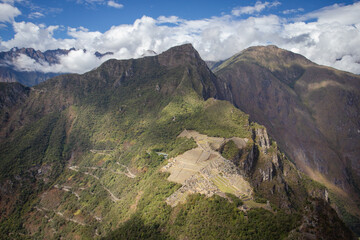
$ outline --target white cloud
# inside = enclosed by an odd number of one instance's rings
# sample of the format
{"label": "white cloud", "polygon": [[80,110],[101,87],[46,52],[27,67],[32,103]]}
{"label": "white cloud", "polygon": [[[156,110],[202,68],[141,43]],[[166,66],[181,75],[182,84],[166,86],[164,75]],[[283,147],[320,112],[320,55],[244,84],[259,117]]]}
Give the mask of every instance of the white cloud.
{"label": "white cloud", "polygon": [[36,18],[40,18],[45,16],[43,13],[39,12],[33,12],[31,13],[30,13],[28,17],[32,19]]}
{"label": "white cloud", "polygon": [[107,5],[111,7],[117,8],[120,9],[124,7],[123,4],[116,3],[115,1],[108,1]]}
{"label": "white cloud", "polygon": [[12,22],[16,16],[20,15],[21,13],[18,8],[14,7],[9,4],[5,3],[0,3],[0,22]]}
{"label": "white cloud", "polygon": [[[355,3],[351,5],[334,5],[306,15],[301,19],[291,20],[274,15],[259,16],[242,19],[229,15],[197,20],[186,20],[173,16],[167,17],[161,16],[156,19],[144,16],[133,23],[113,26],[107,32],[90,31],[85,28],[68,28],[69,39],[55,39],[52,33],[60,27],[38,25],[22,22],[13,24],[15,35],[12,40],[0,42],[0,48],[7,49],[14,47],[31,47],[42,50],[61,48],[68,49],[72,47],[79,49],[88,49],[85,53],[79,50],[61,58],[61,64],[48,66],[37,63],[32,65],[41,71],[84,72],[97,66],[106,59],[111,58],[123,59],[140,57],[146,49],[160,53],[173,46],[185,43],[192,43],[204,60],[221,60],[227,58],[249,46],[275,44],[282,48],[297,52],[318,63],[357,73],[360,73],[360,50],[359,46],[360,40],[360,21],[358,12],[360,12],[360,3]],[[115,53],[100,60],[93,55],[97,51],[104,53],[109,51]],[[28,68],[32,66],[29,59],[22,59],[18,60],[18,64]]]}
{"label": "white cloud", "polygon": [[286,14],[292,14],[300,12],[303,12],[305,10],[303,8],[300,8],[296,9],[291,9],[285,10],[281,13]]}
{"label": "white cloud", "polygon": [[60,63],[62,63],[57,65],[57,66],[61,66],[61,71],[59,72],[70,72],[83,73],[89,71],[98,66],[106,59],[101,60],[96,57],[93,52],[80,50],[76,50],[78,51],[72,51],[67,55],[61,56],[60,59]]}
{"label": "white cloud", "polygon": [[59,28],[59,26],[49,26],[47,27],[41,24],[37,25],[33,23],[27,22],[14,22],[13,27],[15,34],[13,38],[7,41],[0,42],[0,48],[5,49],[10,49],[14,47],[31,47],[38,50],[44,51],[50,49],[56,49],[60,47],[63,48],[68,49],[72,47],[76,41],[75,39],[67,39],[61,40],[53,38],[53,32]]}
{"label": "white cloud", "polygon": [[59,64],[55,64],[51,65],[44,61],[37,62],[33,59],[23,54],[18,54],[20,55],[13,60],[12,65],[16,66],[17,70],[24,71],[30,71],[51,72],[74,73],[83,73],[91,70],[100,65],[104,60],[108,60],[110,58],[102,59],[102,60],[96,57],[93,52],[86,51],[82,50],[74,50],[70,51],[68,55],[63,55],[59,57]]}
{"label": "white cloud", "polygon": [[317,19],[317,22],[322,23],[332,23],[336,22],[338,23],[347,25],[356,23],[360,23],[360,2],[357,2],[351,5],[343,5],[335,4],[307,14],[300,18],[298,19],[301,20],[306,20]]}
{"label": "white cloud", "polygon": [[168,17],[164,16],[159,16],[157,19],[158,22],[161,23],[171,23],[176,24],[182,22],[183,22],[183,20],[176,16],[172,16]]}
{"label": "white cloud", "polygon": [[107,5],[107,6],[116,8],[120,9],[124,7],[124,5],[119,3],[115,0],[75,0],[77,4],[82,4],[89,7],[96,7],[98,5]]}
{"label": "white cloud", "polygon": [[237,7],[232,10],[232,14],[235,16],[239,16],[245,14],[251,14],[258,13],[262,11],[266,8],[269,8],[277,6],[281,4],[279,1],[271,2],[273,3],[267,2],[265,2],[257,1],[254,6]]}
{"label": "white cloud", "polygon": [[50,7],[46,8],[38,6],[35,2],[37,1],[23,0],[0,0],[1,1],[4,3],[11,5],[12,7],[17,9],[18,8],[14,7],[15,3],[18,5],[22,6],[24,8],[28,9],[30,13],[29,13],[27,17],[31,19],[34,19],[43,17],[46,15],[55,15],[63,11],[63,9],[59,8],[52,8]]}
{"label": "white cloud", "polygon": [[104,2],[104,0],[77,0],[75,1],[79,4],[103,4]]}
{"label": "white cloud", "polygon": [[23,2],[27,0],[2,0],[3,3],[7,3],[13,5],[14,5],[15,2]]}

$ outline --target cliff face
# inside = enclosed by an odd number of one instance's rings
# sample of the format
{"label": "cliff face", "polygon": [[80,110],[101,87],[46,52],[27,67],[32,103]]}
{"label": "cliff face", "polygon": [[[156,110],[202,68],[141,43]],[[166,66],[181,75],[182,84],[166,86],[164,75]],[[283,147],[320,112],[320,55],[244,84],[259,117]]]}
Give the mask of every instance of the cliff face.
{"label": "cliff face", "polygon": [[360,172],[360,121],[360,77],[355,75],[315,64],[301,56],[278,48],[273,46],[255,47],[247,49],[224,62],[215,68],[218,81],[227,87],[224,91],[225,99],[234,103],[237,107],[250,115],[251,119],[265,125],[272,137],[277,140],[281,148],[296,164],[300,168],[312,178],[321,182],[336,192],[346,191],[343,196],[348,194],[350,201],[356,202],[359,196]]}

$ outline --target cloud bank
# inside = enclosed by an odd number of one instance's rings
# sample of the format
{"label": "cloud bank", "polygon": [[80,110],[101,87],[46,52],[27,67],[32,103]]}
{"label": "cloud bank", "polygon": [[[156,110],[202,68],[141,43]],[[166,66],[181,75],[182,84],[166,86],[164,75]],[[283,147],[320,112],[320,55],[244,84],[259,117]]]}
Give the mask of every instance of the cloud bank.
{"label": "cloud bank", "polygon": [[[349,5],[340,5],[336,4],[301,16],[296,19],[290,19],[275,15],[258,15],[267,8],[276,7],[280,2],[258,2],[253,6],[232,9],[232,14],[197,20],[190,20],[182,19],[176,16],[161,16],[156,19],[145,16],[137,20],[132,24],[113,26],[106,32],[90,31],[83,27],[67,29],[68,39],[56,39],[53,32],[58,30],[61,26],[52,26],[38,25],[28,22],[12,22],[15,33],[14,38],[7,41],[0,42],[0,50],[8,50],[14,47],[30,47],[41,50],[55,49],[59,48],[68,49],[74,47],[79,50],[61,58],[61,64],[49,66],[38,64],[30,64],[28,59],[18,59],[19,68],[29,69],[34,68],[40,71],[49,72],[73,72],[82,73],[96,67],[108,58],[126,59],[140,57],[147,49],[160,53],[173,46],[191,42],[199,52],[202,58],[206,60],[223,60],[250,46],[275,44],[280,47],[303,55],[317,63],[360,74],[360,2]],[[113,52],[114,54],[100,60],[94,56],[95,51],[104,52]],[[237,16],[253,13],[257,15],[241,18]],[[86,53],[80,49],[87,49]]]}
{"label": "cloud bank", "polygon": [[18,8],[12,6],[12,5],[5,3],[0,3],[0,22],[13,22],[15,17],[21,14],[21,13]]}

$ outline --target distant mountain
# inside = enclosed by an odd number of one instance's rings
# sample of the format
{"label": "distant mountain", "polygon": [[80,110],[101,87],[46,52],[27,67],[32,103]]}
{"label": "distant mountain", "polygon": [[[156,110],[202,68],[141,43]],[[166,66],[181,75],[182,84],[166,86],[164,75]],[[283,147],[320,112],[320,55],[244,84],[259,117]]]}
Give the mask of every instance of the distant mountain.
{"label": "distant mountain", "polygon": [[60,63],[59,62],[58,56],[69,54],[67,53],[73,49],[67,50],[58,49],[56,50],[50,50],[43,52],[29,48],[14,48],[7,52],[0,52],[0,82],[19,82],[27,86],[32,86],[44,81],[50,78],[62,74],[60,73],[45,73],[37,71],[26,71],[18,69],[14,60],[21,54],[25,55],[39,63],[40,62],[45,62],[51,65]]}
{"label": "distant mountain", "polygon": [[[20,69],[15,60],[22,54],[30,58],[38,63],[45,63],[49,65],[59,64],[59,57],[67,54],[71,51],[76,49],[72,48],[68,50],[60,49],[52,50],[48,50],[44,52],[39,51],[32,48],[14,48],[9,51],[5,52],[0,52],[0,82],[18,82],[24,85],[29,86],[33,86],[38,84],[46,80],[55,76],[63,74],[63,73],[52,72],[30,71],[25,69]],[[103,54],[98,52],[95,52],[96,57],[101,58],[107,55],[111,55],[114,53],[108,52]]]}
{"label": "distant mountain", "polygon": [[0,52],[0,63],[3,64],[12,63],[13,59],[19,56],[19,54],[23,54],[33,59],[37,62],[43,61],[48,63],[51,64],[55,64],[59,63],[59,61],[58,57],[62,55],[66,55],[71,51],[76,49],[73,48],[68,50],[60,49],[52,50],[48,50],[44,52],[39,51],[32,48],[12,48],[10,51],[6,52]]}
{"label": "distant mountain", "polygon": [[144,52],[141,56],[141,57],[154,56],[158,54],[154,51],[152,50],[151,50],[148,50],[144,51]]}
{"label": "distant mountain", "polygon": [[353,229],[360,229],[360,211],[358,203],[360,199],[360,82],[360,76],[315,64],[302,56],[273,46],[265,47],[251,47],[215,66],[213,70],[218,77],[218,85],[223,86],[222,95],[240,109],[249,114],[251,119],[267,127],[271,136],[278,141],[279,145],[297,165],[303,171],[314,179],[324,184],[336,195],[343,199],[337,201],[339,212],[353,224]]}
{"label": "distant mountain", "polygon": [[298,170],[279,149],[275,141],[269,138],[266,128],[249,120],[249,116],[236,108],[230,102],[215,99],[226,97],[220,90],[225,87],[210,70],[193,47],[188,44],[172,48],[157,56],[126,60],[109,60],[94,70],[84,74],[67,74],[55,77],[32,88],[27,88],[17,84],[2,83],[0,90],[0,106],[3,106],[0,127],[0,238],[63,239],[294,239],[352,239],[352,234],[330,206],[328,192],[324,186],[310,179]]}

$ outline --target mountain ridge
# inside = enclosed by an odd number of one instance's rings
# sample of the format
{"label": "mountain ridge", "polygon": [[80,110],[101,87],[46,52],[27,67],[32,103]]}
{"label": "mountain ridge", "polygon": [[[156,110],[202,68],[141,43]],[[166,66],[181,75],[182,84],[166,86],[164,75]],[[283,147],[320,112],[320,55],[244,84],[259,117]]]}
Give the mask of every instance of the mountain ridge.
{"label": "mountain ridge", "polygon": [[[237,109],[230,102],[214,99],[221,96],[217,90],[225,85],[216,83],[217,79],[191,45],[183,45],[171,49],[158,56],[126,60],[109,60],[93,71],[83,74],[72,74],[57,76],[30,89],[26,97],[12,105],[8,122],[1,125],[1,131],[7,132],[7,137],[0,140],[1,177],[4,181],[0,187],[1,199],[1,235],[18,237],[25,236],[41,239],[74,238],[146,238],[160,239],[213,237],[246,239],[253,238],[284,238],[292,236],[304,236],[351,239],[352,235],[329,206],[325,188],[300,173],[268,136],[265,127],[249,122],[249,116]],[[165,201],[181,188],[180,184],[166,180],[172,176],[159,170],[172,162],[164,157],[192,160],[184,157],[198,144],[202,144],[201,139],[227,139],[208,154],[203,151],[201,160],[210,161],[213,154],[226,160],[212,162],[201,172],[209,182],[223,193],[208,197],[197,194],[190,195],[184,203],[172,207]],[[236,174],[246,179],[254,190],[249,199],[243,199],[244,205],[235,194],[232,182],[237,179]],[[185,129],[203,134],[186,137],[181,134]],[[244,143],[238,139],[249,139]],[[200,177],[199,185],[204,184]],[[8,205],[17,201],[17,205]],[[227,221],[230,215],[233,221]]]}
{"label": "mountain ridge", "polygon": [[[215,73],[222,84],[227,85],[226,99],[234,103],[237,107],[250,115],[251,119],[264,125],[269,129],[270,135],[277,139],[280,146],[296,164],[302,170],[314,179],[323,183],[339,195],[346,196],[344,201],[353,202],[347,211],[353,208],[357,209],[356,205],[359,195],[358,190],[359,168],[358,147],[360,143],[360,137],[357,131],[360,126],[357,120],[360,115],[359,107],[360,85],[360,76],[315,64],[301,56],[273,46],[248,48],[219,65]],[[346,214],[343,208],[342,213]]]}

